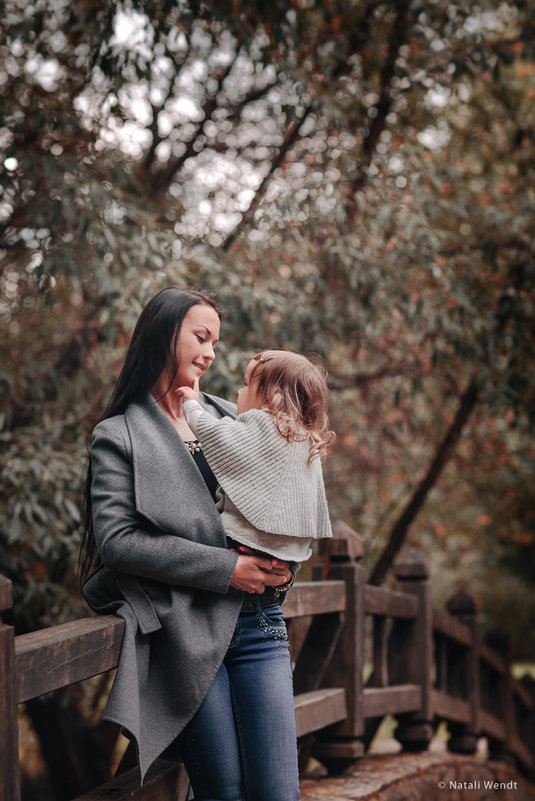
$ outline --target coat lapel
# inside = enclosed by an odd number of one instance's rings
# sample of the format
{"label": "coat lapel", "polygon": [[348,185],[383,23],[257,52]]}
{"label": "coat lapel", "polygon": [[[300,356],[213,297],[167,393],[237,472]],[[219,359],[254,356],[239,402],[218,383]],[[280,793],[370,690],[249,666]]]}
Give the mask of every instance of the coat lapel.
{"label": "coat lapel", "polygon": [[132,447],[136,509],[159,529],[184,536],[186,530],[188,538],[212,544],[223,545],[225,541],[219,514],[200,472],[194,464],[191,455],[170,421],[150,394],[143,402],[130,404],[125,413],[125,418]]}

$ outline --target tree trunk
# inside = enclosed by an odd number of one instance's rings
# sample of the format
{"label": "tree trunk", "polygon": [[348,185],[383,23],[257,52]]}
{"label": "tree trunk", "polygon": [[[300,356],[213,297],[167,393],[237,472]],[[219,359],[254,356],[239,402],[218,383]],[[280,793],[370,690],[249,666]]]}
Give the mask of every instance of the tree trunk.
{"label": "tree trunk", "polygon": [[463,428],[470,416],[477,402],[478,396],[478,383],[475,376],[471,381],[461,397],[459,406],[455,418],[439,446],[426,474],[415,491],[412,497],[391,530],[387,544],[376,565],[369,580],[370,584],[380,584],[384,579],[395,558],[403,545],[410,525],[416,517],[450,457]]}

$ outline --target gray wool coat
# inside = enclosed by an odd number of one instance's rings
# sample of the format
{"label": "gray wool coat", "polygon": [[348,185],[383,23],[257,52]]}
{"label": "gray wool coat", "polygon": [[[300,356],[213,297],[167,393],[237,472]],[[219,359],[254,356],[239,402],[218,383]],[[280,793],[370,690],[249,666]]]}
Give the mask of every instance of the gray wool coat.
{"label": "gray wool coat", "polygon": [[[94,430],[91,454],[93,473],[92,496],[95,537],[102,564],[83,584],[83,594],[93,611],[121,615],[126,624],[117,673],[103,717],[116,722],[130,734],[137,746],[141,781],[152,762],[172,743],[198,709],[228,649],[244,595],[229,587],[238,555],[228,550],[219,512],[193,459],[168,418],[149,394],[143,403],[131,403],[124,414],[102,421]],[[201,395],[202,406],[216,417],[235,416],[235,406],[211,395]]]}

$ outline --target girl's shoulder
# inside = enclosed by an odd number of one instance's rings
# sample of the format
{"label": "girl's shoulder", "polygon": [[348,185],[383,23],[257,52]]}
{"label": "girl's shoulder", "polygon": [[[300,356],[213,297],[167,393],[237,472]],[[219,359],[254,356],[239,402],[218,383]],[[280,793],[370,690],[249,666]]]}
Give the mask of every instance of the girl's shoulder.
{"label": "girl's shoulder", "polygon": [[251,409],[241,413],[236,419],[236,422],[244,424],[254,428],[258,428],[264,430],[276,427],[272,415],[267,410],[261,409]]}

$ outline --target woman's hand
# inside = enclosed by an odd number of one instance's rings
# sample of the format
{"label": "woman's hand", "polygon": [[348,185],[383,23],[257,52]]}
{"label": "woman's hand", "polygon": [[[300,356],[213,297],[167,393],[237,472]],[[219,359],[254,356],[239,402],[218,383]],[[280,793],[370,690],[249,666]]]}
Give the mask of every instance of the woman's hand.
{"label": "woman's hand", "polygon": [[255,555],[251,552],[239,555],[231,582],[232,587],[245,592],[262,594],[266,587],[278,587],[287,584],[292,577],[288,562]]}

